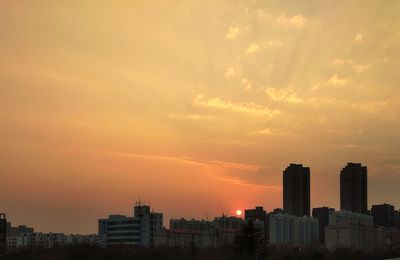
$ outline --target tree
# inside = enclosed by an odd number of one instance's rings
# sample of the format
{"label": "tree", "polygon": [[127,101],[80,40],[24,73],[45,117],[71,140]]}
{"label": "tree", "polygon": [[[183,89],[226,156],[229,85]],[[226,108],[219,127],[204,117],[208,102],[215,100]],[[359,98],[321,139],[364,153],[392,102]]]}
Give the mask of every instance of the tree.
{"label": "tree", "polygon": [[249,220],[242,228],[240,232],[235,236],[235,247],[238,254],[241,259],[264,259],[266,256],[266,248],[265,241],[262,229],[255,227],[253,221]]}

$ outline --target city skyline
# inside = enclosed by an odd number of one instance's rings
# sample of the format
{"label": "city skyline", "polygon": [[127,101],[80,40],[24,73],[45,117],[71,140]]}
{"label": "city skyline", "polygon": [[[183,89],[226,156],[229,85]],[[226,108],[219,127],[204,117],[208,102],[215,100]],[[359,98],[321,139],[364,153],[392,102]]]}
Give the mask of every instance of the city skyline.
{"label": "city skyline", "polygon": [[174,1],[114,1],[60,2],[40,0],[36,1],[0,1],[0,76],[0,134],[1,138],[0,159],[0,208],[14,224],[25,224],[43,232],[91,233],[97,230],[96,218],[115,212],[131,215],[128,206],[140,197],[154,206],[157,212],[164,212],[164,218],[181,217],[203,219],[260,205],[268,211],[282,207],[282,172],[289,163],[302,164],[311,169],[311,208],[325,206],[340,209],[340,170],[350,161],[368,166],[368,205],[387,203],[400,208],[398,189],[400,182],[400,98],[398,69],[400,65],[400,2],[392,0],[318,1]]}
{"label": "city skyline", "polygon": [[[309,217],[318,218],[321,222],[321,218],[325,218],[322,225],[326,226],[326,218],[331,210],[336,210],[326,205],[322,205],[314,207],[310,207],[311,197],[310,183],[311,181],[310,167],[305,167],[301,164],[290,163],[282,172],[282,197],[283,195],[282,205],[275,208],[268,209],[267,213],[283,213],[291,216],[304,217]],[[340,204],[340,210],[368,215],[376,214],[381,219],[375,220],[385,226],[394,225],[394,222],[390,223],[383,223],[387,221],[386,216],[390,211],[394,219],[395,207],[385,202],[369,205],[368,196],[364,197],[366,192],[368,195],[368,187],[364,188],[358,188],[359,177],[353,176],[355,182],[351,182],[353,184],[340,185],[340,201],[344,201],[344,205]],[[348,162],[342,169],[339,175],[340,182],[348,181],[350,176],[346,175],[344,180],[343,174],[360,174],[363,170],[363,185],[367,185],[368,181],[367,166],[360,163]],[[242,207],[227,211],[221,211],[219,216],[218,214],[210,217],[227,216],[231,216],[246,220],[246,215],[254,214],[254,209],[249,209],[253,206]],[[139,196],[139,200],[133,202],[135,210],[134,216],[137,217],[136,208],[148,208],[148,211],[153,213],[155,210],[148,201],[147,205]],[[109,217],[120,217],[127,218],[120,212],[111,214],[108,212]],[[257,203],[256,210],[263,210],[264,207]],[[210,216],[208,215],[199,218],[203,220],[208,220]],[[354,194],[358,194],[362,197],[347,197]],[[187,215],[177,217],[186,219]],[[193,215],[187,219],[196,219]],[[170,220],[175,219],[171,215]],[[348,202],[352,201],[353,205]],[[297,204],[296,200],[299,200]],[[168,216],[168,210],[166,215]]]}

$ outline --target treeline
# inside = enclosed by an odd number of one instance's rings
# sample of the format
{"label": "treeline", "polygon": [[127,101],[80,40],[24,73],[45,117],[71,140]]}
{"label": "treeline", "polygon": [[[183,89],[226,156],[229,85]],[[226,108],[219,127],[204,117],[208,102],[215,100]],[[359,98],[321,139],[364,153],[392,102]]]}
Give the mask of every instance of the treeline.
{"label": "treeline", "polygon": [[263,260],[327,260],[370,260],[394,258],[400,256],[400,251],[392,251],[368,253],[353,251],[346,249],[341,249],[334,252],[329,252],[325,250],[288,248],[268,248],[260,255],[255,255],[250,252],[242,253],[235,247],[231,247],[215,249],[211,248],[209,249],[201,250],[194,248],[187,249],[175,248],[147,248],[121,247],[101,248],[84,246],[86,247],[70,247],[59,249],[26,249],[16,252],[7,254],[0,259],[9,260],[77,260],[81,259],[90,260],[103,260],[114,259],[123,260],[127,259],[150,260],[165,260],[185,260],[189,259],[198,260]]}

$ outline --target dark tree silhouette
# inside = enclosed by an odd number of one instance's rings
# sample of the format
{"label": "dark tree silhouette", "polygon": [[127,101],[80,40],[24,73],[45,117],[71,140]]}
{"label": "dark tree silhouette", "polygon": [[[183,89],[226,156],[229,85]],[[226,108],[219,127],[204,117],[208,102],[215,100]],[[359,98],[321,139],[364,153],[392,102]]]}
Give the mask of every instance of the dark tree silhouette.
{"label": "dark tree silhouette", "polygon": [[243,226],[241,231],[236,235],[235,240],[235,247],[237,252],[240,259],[266,259],[266,245],[263,233],[263,229],[255,227],[253,221],[250,220]]}

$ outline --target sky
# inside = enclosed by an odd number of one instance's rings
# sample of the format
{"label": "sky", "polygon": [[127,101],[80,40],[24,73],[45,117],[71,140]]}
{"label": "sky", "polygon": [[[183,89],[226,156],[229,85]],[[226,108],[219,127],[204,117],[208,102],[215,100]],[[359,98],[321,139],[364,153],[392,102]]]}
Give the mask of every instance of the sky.
{"label": "sky", "polygon": [[140,198],[156,211],[163,212],[165,225],[172,217],[211,219],[224,213],[234,215],[236,210],[263,206],[267,211],[282,206],[282,172],[289,163],[301,163],[311,168],[311,207],[326,206],[339,208],[339,171],[349,162],[360,162],[368,167],[369,205],[386,202],[400,208],[400,74],[400,1],[349,0],[273,1],[101,1],[20,1],[2,0],[0,4],[0,209],[14,225],[26,224],[44,232],[97,233],[97,219],[116,213],[132,215],[134,202]]}

